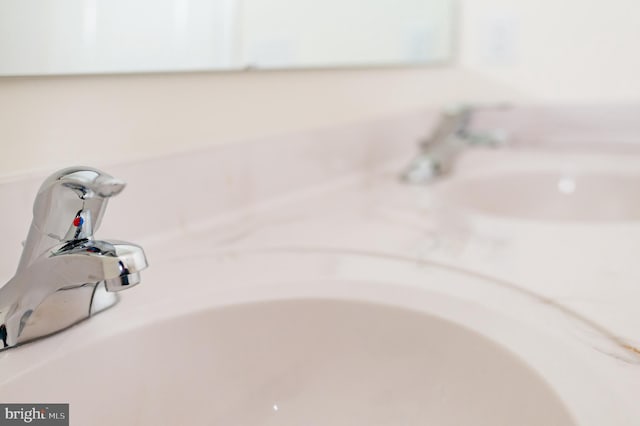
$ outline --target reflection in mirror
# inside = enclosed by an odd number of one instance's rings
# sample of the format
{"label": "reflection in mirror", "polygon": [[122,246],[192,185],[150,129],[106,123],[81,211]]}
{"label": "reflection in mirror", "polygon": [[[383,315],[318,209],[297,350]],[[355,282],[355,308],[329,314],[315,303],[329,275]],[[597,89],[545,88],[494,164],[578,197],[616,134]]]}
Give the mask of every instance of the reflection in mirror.
{"label": "reflection in mirror", "polygon": [[452,48],[453,0],[271,0],[58,0],[54,2],[43,2],[36,0],[0,0],[0,75],[29,75],[151,72],[164,71],[311,68],[400,65],[421,65],[446,62],[450,57]]}
{"label": "reflection in mirror", "polygon": [[451,41],[451,2],[439,0],[324,0],[320,2],[316,0],[245,0],[245,9],[243,15],[243,57],[245,64],[262,68],[316,67],[413,64],[422,64],[445,61],[448,57]]}

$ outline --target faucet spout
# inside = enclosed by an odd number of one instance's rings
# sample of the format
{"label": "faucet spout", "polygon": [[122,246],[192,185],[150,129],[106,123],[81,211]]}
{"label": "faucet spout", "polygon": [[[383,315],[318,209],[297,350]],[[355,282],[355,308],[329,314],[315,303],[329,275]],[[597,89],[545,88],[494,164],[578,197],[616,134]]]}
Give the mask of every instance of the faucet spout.
{"label": "faucet spout", "polygon": [[[131,275],[137,274],[148,266],[144,251],[140,246],[128,242],[114,241],[79,240],[65,245],[54,251],[46,260],[44,267],[54,270],[62,271],[64,281],[72,286],[88,282],[121,280]],[[109,291],[118,291],[129,288],[125,285],[121,287],[114,287]],[[73,268],[65,268],[69,263],[73,263]]]}
{"label": "faucet spout", "polygon": [[[462,105],[443,110],[439,121],[431,135],[420,143],[420,152],[403,172],[401,177],[404,182],[421,184],[431,182],[436,178],[450,172],[460,151],[469,146],[477,145],[496,146],[505,142],[505,135],[500,132],[489,133],[485,134],[472,131],[471,127],[473,115],[477,108],[466,105]],[[498,104],[493,107],[500,109],[508,107],[508,105]]]}

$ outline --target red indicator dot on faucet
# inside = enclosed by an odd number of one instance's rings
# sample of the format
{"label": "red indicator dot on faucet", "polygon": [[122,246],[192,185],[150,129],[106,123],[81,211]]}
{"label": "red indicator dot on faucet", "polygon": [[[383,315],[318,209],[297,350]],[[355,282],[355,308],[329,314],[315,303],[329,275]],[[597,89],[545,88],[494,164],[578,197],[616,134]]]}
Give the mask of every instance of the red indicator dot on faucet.
{"label": "red indicator dot on faucet", "polygon": [[78,216],[74,218],[73,225],[76,227],[78,227],[82,225],[84,221],[83,220],[80,216]]}

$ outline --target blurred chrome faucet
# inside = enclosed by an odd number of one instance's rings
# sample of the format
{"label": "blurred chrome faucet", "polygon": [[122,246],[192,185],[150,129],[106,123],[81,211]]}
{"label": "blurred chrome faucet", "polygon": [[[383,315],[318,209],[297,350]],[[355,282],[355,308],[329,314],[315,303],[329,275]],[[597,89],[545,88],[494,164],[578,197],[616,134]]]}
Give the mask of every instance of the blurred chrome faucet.
{"label": "blurred chrome faucet", "polygon": [[[429,137],[419,143],[420,152],[402,173],[402,180],[411,183],[426,183],[450,171],[459,152],[465,147],[474,145],[497,146],[505,142],[506,137],[504,132],[483,133],[473,132],[470,128],[473,115],[478,108],[466,105],[449,108],[443,110],[439,121],[435,129]],[[490,108],[505,108],[507,105],[498,105]]]}
{"label": "blurred chrome faucet", "polygon": [[45,180],[36,197],[33,210],[33,219],[15,276],[0,289],[0,337],[3,348],[9,348],[62,330],[114,305],[118,297],[113,293],[133,286],[140,282],[139,272],[148,266],[143,249],[136,245],[118,241],[102,241],[94,239],[94,233],[99,227],[109,198],[120,193],[124,189],[125,183],[98,170],[87,167],[76,167],[62,170]]}

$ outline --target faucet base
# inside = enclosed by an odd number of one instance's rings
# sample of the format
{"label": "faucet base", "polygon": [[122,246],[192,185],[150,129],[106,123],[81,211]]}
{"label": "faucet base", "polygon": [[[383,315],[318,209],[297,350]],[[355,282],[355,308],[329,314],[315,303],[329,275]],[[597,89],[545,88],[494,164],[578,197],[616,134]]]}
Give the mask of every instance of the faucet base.
{"label": "faucet base", "polygon": [[15,345],[0,347],[0,351],[8,349],[52,335],[65,330],[87,319],[92,316],[113,306],[119,301],[119,296],[106,290],[105,283],[102,281],[97,283],[88,283],[78,287],[64,288],[55,292],[45,299],[24,321],[24,327]]}

